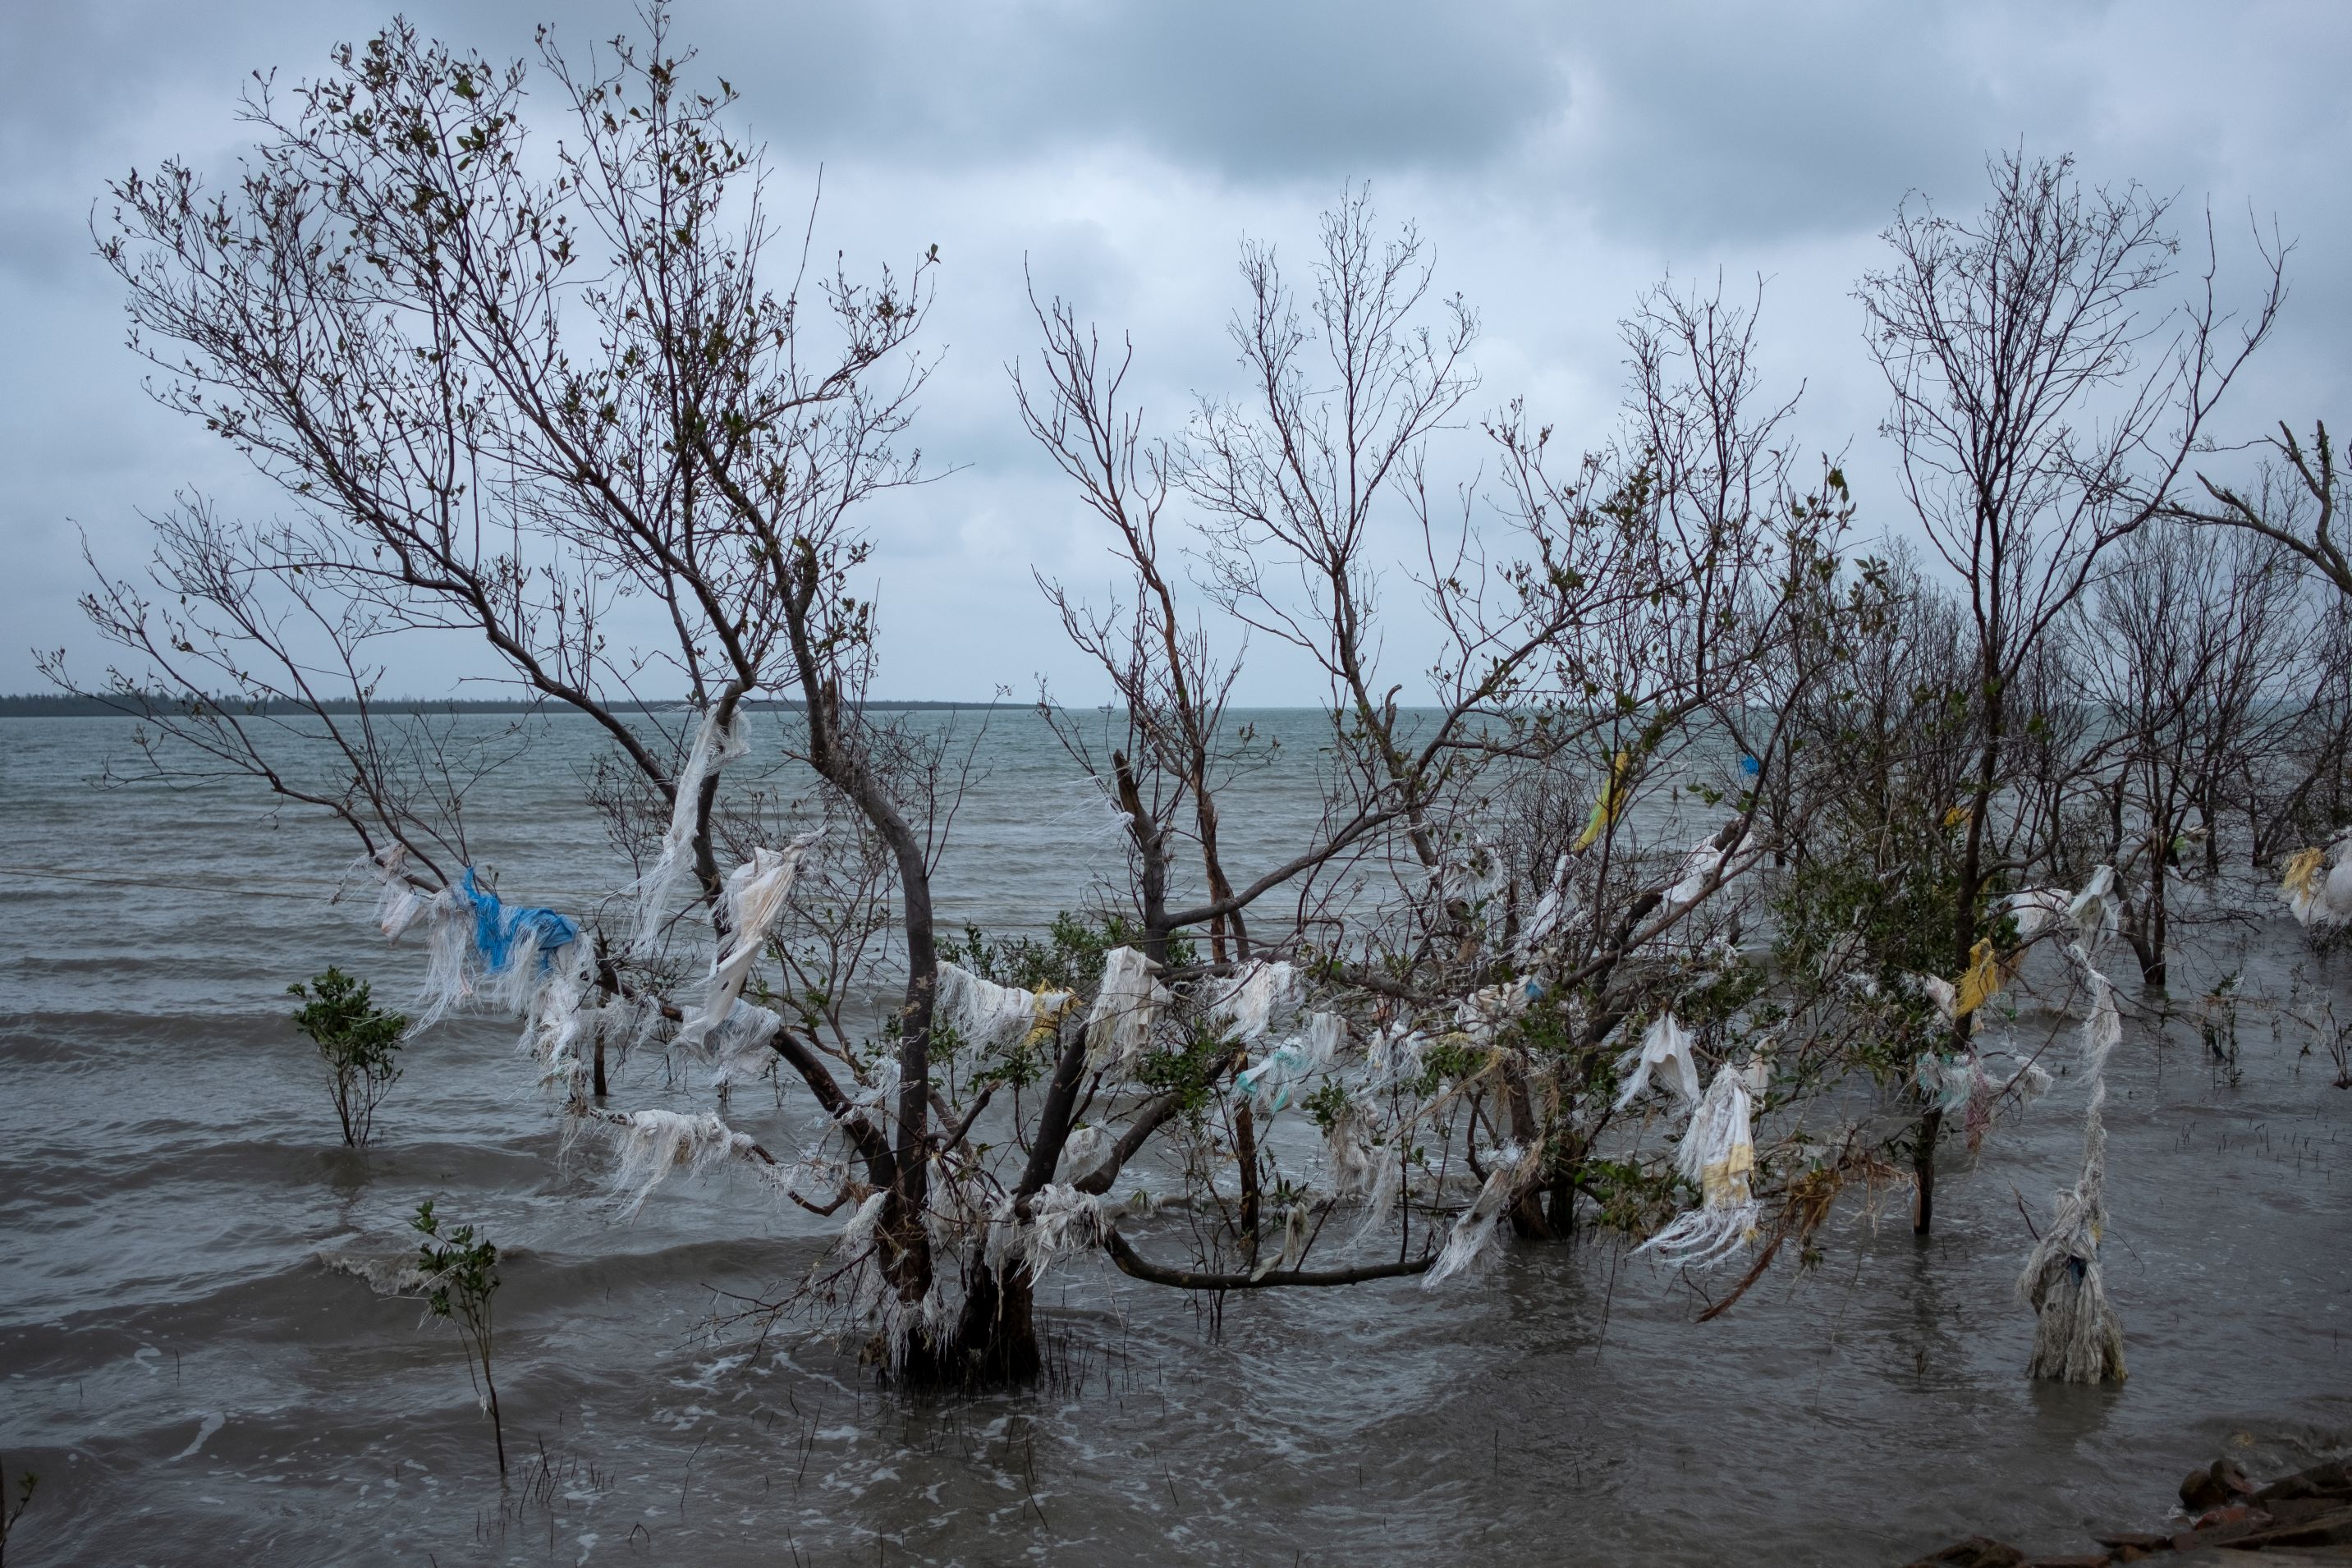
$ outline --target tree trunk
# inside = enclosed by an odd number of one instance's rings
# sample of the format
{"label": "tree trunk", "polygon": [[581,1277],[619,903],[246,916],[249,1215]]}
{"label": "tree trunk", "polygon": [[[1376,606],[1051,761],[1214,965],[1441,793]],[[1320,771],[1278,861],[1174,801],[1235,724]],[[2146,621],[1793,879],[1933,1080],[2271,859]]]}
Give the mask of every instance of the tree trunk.
{"label": "tree trunk", "polygon": [[912,1348],[900,1374],[908,1384],[920,1386],[968,1388],[1034,1384],[1042,1372],[1042,1359],[1034,1329],[1033,1288],[1025,1265],[1014,1261],[1001,1275],[982,1264],[969,1281],[965,1301],[955,1330],[944,1344],[928,1343]]}

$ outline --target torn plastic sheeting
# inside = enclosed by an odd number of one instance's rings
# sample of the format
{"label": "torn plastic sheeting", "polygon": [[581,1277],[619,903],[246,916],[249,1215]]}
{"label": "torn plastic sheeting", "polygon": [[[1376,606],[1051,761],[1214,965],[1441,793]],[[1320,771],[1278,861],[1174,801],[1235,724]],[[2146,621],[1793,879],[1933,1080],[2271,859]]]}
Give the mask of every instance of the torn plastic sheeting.
{"label": "torn plastic sheeting", "polygon": [[2082,889],[2069,903],[2067,912],[2086,948],[2093,952],[2117,930],[2120,913],[2116,890],[2116,875],[2112,865],[2098,866]]}
{"label": "torn plastic sheeting", "polygon": [[545,967],[549,953],[572,942],[579,936],[579,928],[571,919],[547,908],[505,906],[495,893],[480,886],[474,868],[467,867],[461,885],[474,912],[474,943],[487,971],[495,973],[506,971],[517,958],[526,956],[517,950],[528,942],[530,955]]}
{"label": "torn plastic sheeting", "polygon": [[2016,926],[2020,942],[2030,942],[2067,916],[2074,900],[2071,895],[2060,889],[2032,889],[2009,895],[2003,902]]}
{"label": "torn plastic sheeting", "polygon": [[1301,1033],[1279,1046],[1262,1061],[1235,1076],[1234,1088],[1261,1111],[1269,1114],[1286,1109],[1295,1085],[1330,1066],[1346,1039],[1345,1019],[1328,1012],[1310,1015]]}
{"label": "torn plastic sheeting", "polygon": [[1490,1046],[1505,1026],[1524,1014],[1531,1005],[1544,995],[1546,988],[1538,978],[1531,975],[1482,988],[1465,998],[1456,1005],[1455,1023],[1475,1046]]}
{"label": "torn plastic sheeting", "polygon": [[1030,1218],[1024,1223],[1012,1216],[1009,1203],[992,1227],[989,1246],[992,1266],[1001,1270],[1008,1261],[1017,1259],[1025,1268],[1034,1287],[1057,1260],[1100,1247],[1113,1227],[1097,1199],[1069,1185],[1048,1183],[1030,1197]]}
{"label": "torn plastic sheeting", "polygon": [[1621,1073],[1631,1070],[1614,1107],[1623,1110],[1650,1084],[1654,1072],[1662,1067],[1670,1070],[1664,1084],[1687,1105],[1696,1105],[1701,1100],[1701,1088],[1689,1032],[1670,1013],[1662,1015],[1649,1026],[1637,1047],[1621,1058],[1616,1067]]}
{"label": "torn plastic sheeting", "polygon": [[1517,1194],[1534,1183],[1540,1170],[1542,1148],[1540,1143],[1528,1149],[1507,1144],[1494,1152],[1494,1163],[1475,1201],[1455,1222],[1436,1261],[1423,1277],[1423,1289],[1433,1289],[1459,1274],[1475,1269],[1494,1252],[1504,1213]]}
{"label": "torn plastic sheeting", "polygon": [[2017,1288],[2038,1314],[2029,1377],[2086,1384],[2126,1379],[2121,1323],[2105,1294],[2098,1251],[2106,1217],[2104,1205],[2105,1063],[2121,1037],[2121,1022],[2111,984],[2091,963],[2087,951],[2078,942],[2068,952],[2094,1000],[2082,1031],[2081,1068],[2088,1086],[2084,1160],[2075,1185],[2056,1196],[2053,1218],[2029,1257]]}
{"label": "torn plastic sheeting", "polygon": [[713,1066],[708,1086],[722,1093],[740,1084],[760,1080],[772,1071],[777,1058],[772,1045],[784,1022],[778,1013],[737,998],[723,1022],[700,1037],[699,1054]]}
{"label": "torn plastic sheeting", "polygon": [[2325,931],[2352,921],[2352,843],[2341,835],[2329,847],[2302,849],[2289,858],[2281,888],[2297,921],[2307,928]]}
{"label": "torn plastic sheeting", "polygon": [[1074,1184],[1092,1174],[1110,1154],[1114,1142],[1102,1126],[1089,1124],[1071,1131],[1066,1138],[1057,1164],[1056,1176],[1066,1184]]}
{"label": "torn plastic sheeting", "polygon": [[1744,1072],[1727,1062],[1718,1069],[1677,1148],[1676,1169],[1702,1190],[1701,1206],[1685,1212],[1635,1251],[1654,1252],[1664,1260],[1678,1267],[1705,1268],[1744,1247],[1755,1237],[1759,1210],[1750,1187],[1755,1161],[1752,1128],[1752,1104]]}
{"label": "torn plastic sheeting", "polygon": [[1675,881],[1665,895],[1668,905],[1678,906],[1696,904],[1710,889],[1710,884],[1731,856],[1737,853],[1745,839],[1745,834],[1727,849],[1718,848],[1712,836],[1694,845],[1685,857]]}
{"label": "torn plastic sheeting", "polygon": [[1948,1057],[1931,1052],[1922,1054],[1915,1064],[1914,1083],[1935,1108],[1948,1114],[1958,1112],[1968,1105],[1981,1073],[1975,1053]]}
{"label": "torn plastic sheeting", "polygon": [[715,956],[703,1005],[688,1016],[678,1036],[680,1045],[693,1049],[703,1036],[728,1016],[782,912],[802,860],[822,835],[821,829],[798,836],[781,850],[761,847],[728,875],[723,888],[730,929],[724,947]]}
{"label": "torn plastic sheeting", "polygon": [[651,1109],[596,1119],[620,1144],[619,1157],[611,1176],[611,1186],[624,1200],[622,1214],[634,1217],[655,1190],[681,1168],[698,1175],[735,1154],[749,1152],[754,1140],[731,1129],[714,1112],[690,1116],[663,1110]]}
{"label": "torn plastic sheeting", "polygon": [[1518,951],[1522,958],[1530,956],[1550,940],[1570,914],[1569,878],[1571,858],[1562,854],[1557,859],[1551,879],[1520,935]]}
{"label": "torn plastic sheeting", "polygon": [[548,960],[548,974],[531,997],[520,1045],[540,1063],[542,1086],[560,1086],[570,1099],[583,1093],[590,1068],[580,1051],[583,1043],[593,1043],[600,1025],[600,997],[592,985],[595,963],[593,938],[586,938],[562,950],[561,959]]}
{"label": "torn plastic sheeting", "polygon": [[1971,951],[1969,966],[1956,984],[1953,1015],[1956,1019],[1971,1014],[2000,991],[2005,982],[2006,976],[1995,952],[1991,939],[1986,938],[1977,942]]}
{"label": "torn plastic sheeting", "polygon": [[1426,1035],[1400,1022],[1374,1036],[1368,1046],[1366,1058],[1372,1086],[1381,1089],[1392,1088],[1419,1075],[1428,1043]]}

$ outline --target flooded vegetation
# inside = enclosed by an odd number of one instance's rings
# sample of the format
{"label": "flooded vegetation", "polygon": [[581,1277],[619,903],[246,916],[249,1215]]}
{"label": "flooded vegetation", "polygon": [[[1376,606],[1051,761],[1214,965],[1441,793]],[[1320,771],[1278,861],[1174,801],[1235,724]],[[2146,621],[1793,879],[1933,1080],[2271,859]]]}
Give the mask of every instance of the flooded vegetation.
{"label": "flooded vegetation", "polygon": [[[1476,368],[1481,323],[1420,234],[1348,185],[1303,247],[1245,240],[1229,317],[1234,377],[1174,416],[1134,398],[1135,346],[1036,280],[1005,402],[1113,568],[1107,587],[1037,578],[1089,688],[953,711],[867,702],[894,647],[872,553],[896,504],[936,479],[918,447],[940,262],[811,272],[733,105],[654,13],[610,50],[505,66],[395,26],[302,83],[252,89],[253,160],[226,184],[173,162],[114,184],[99,230],[160,398],[247,458],[284,510],[247,518],[193,494],[158,514],[143,566],[98,561],[86,611],[107,660],[45,659],[57,687],[120,715],[5,720],[12,986],[0,1162],[19,1259],[5,1299],[6,1467],[40,1477],[7,1541],[23,1560],[1275,1560],[1364,1556],[1903,1562],[1968,1528],[2053,1542],[2146,1515],[2189,1463],[2220,1486],[2342,1458],[2347,1108],[2352,1106],[2352,595],[2324,424],[2224,447],[2237,379],[2278,329],[2287,247],[2234,273],[2182,250],[2170,202],[2016,150],[1990,157],[1975,205],[1903,200],[1855,289],[1885,399],[1894,493],[1864,496],[1764,361],[1762,300],[1665,282],[1624,303],[1622,407],[1573,436]],[[385,697],[386,662],[418,639],[460,640],[517,711],[457,713]],[[1315,706],[1240,706],[1266,648],[1314,673]]]}

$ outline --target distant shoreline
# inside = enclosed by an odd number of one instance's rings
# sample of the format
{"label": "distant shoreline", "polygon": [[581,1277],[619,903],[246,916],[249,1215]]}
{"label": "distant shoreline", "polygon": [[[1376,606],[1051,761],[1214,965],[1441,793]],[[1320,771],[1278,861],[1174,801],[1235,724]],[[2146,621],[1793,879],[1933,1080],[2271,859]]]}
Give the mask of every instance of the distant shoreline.
{"label": "distant shoreline", "polygon": [[[177,700],[159,696],[149,700],[143,708],[135,699],[112,700],[58,695],[0,695],[0,718],[141,717],[153,710],[177,708]],[[474,714],[528,713],[542,710],[569,710],[554,700],[400,698],[378,700],[370,704],[371,710],[404,714]],[[970,710],[1034,707],[1030,700],[985,702],[926,700],[868,700],[862,705],[869,710],[892,711]],[[621,701],[610,705],[615,712],[676,712],[688,706],[684,699],[667,701]],[[278,703],[234,705],[239,714],[287,714],[308,710],[299,704]],[[754,699],[744,704],[754,710],[800,710],[803,705],[793,700]],[[319,705],[326,713],[357,713],[361,705],[351,700],[335,700]]]}

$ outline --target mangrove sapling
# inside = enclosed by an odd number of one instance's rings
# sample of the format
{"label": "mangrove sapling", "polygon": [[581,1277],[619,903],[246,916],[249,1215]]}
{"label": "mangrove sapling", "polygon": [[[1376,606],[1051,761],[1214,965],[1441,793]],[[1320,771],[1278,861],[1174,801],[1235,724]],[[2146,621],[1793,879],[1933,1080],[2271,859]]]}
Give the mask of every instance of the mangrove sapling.
{"label": "mangrove sapling", "polygon": [[346,975],[331,965],[307,984],[289,984],[287,992],[305,1003],[292,1016],[292,1024],[313,1041],[329,1073],[331,1091],[347,1146],[364,1148],[371,1141],[374,1110],[402,1074],[395,1057],[409,1022],[407,1016],[372,1005],[370,983]]}
{"label": "mangrove sapling", "polygon": [[501,1477],[507,1469],[498,1396],[492,1375],[493,1298],[501,1282],[497,1268],[499,1249],[486,1239],[477,1239],[475,1226],[457,1226],[444,1235],[430,1199],[423,1202],[411,1224],[423,1237],[417,1265],[427,1287],[430,1314],[454,1322],[467,1353],[469,1380],[476,1380],[478,1397],[491,1419]]}
{"label": "mangrove sapling", "polygon": [[6,1546],[37,1485],[38,1476],[32,1472],[22,1472],[17,1479],[17,1495],[13,1505],[9,1504],[5,1492],[5,1468],[0,1464],[0,1563],[5,1563]]}

